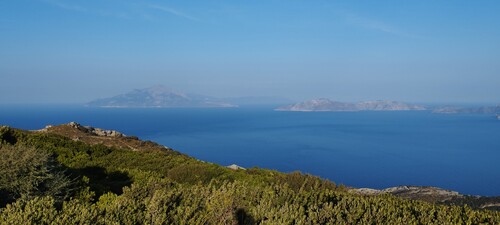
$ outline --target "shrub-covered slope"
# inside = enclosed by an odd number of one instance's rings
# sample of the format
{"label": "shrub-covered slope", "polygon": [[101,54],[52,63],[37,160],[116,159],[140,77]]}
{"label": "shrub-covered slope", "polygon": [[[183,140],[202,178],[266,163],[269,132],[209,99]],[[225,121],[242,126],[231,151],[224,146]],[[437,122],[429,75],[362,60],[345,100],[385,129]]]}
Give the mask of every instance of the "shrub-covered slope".
{"label": "shrub-covered slope", "polygon": [[[369,196],[351,193],[329,181],[296,172],[288,174],[257,168],[234,170],[213,164],[200,161],[159,145],[129,137],[100,135],[71,125],[62,125],[38,131],[26,131],[0,126],[0,192],[1,196],[0,224],[483,224],[500,224],[500,213],[486,210],[478,211],[466,206],[447,206],[418,201],[402,199],[388,194]],[[13,181],[28,190],[21,192],[11,186]]]}

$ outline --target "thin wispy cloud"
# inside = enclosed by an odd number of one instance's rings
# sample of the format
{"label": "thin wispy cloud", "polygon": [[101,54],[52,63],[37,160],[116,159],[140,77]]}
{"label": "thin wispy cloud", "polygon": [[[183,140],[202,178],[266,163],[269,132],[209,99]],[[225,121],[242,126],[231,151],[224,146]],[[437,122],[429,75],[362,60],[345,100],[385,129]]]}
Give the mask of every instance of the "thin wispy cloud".
{"label": "thin wispy cloud", "polygon": [[146,5],[150,8],[162,11],[178,17],[186,19],[197,22],[201,22],[201,20],[195,17],[185,13],[173,8],[164,6],[149,4],[150,5]]}
{"label": "thin wispy cloud", "polygon": [[[135,17],[139,19],[150,20],[148,21],[154,20],[154,17],[146,11],[156,10],[184,19],[196,22],[203,22],[198,18],[193,16],[174,8],[161,5],[153,4],[128,4],[125,2],[120,2],[123,9],[122,12],[112,11],[105,9],[90,8],[79,5],[62,0],[39,0],[42,2],[61,9],[84,13],[92,14],[100,16],[108,17],[112,17],[122,19],[129,19]],[[139,9],[150,9],[145,11],[137,10]]]}
{"label": "thin wispy cloud", "polygon": [[89,10],[81,6],[73,4],[69,4],[61,1],[55,0],[42,0],[42,2],[44,2],[62,9],[70,10],[74,11],[85,12],[89,12]]}
{"label": "thin wispy cloud", "polygon": [[348,13],[342,12],[344,13],[340,13],[345,20],[351,24],[366,29],[372,30],[389,34],[402,37],[417,39],[424,39],[424,37],[410,33],[406,32],[387,23],[377,20],[360,16],[352,13]]}
{"label": "thin wispy cloud", "polygon": [[127,18],[129,17],[127,13],[122,12],[106,11],[108,10],[98,9],[93,9],[74,4],[69,4],[63,1],[57,0],[42,0],[42,2],[44,2],[53,6],[66,10],[77,11],[77,12],[94,14],[96,15],[108,17],[121,18],[119,19]]}

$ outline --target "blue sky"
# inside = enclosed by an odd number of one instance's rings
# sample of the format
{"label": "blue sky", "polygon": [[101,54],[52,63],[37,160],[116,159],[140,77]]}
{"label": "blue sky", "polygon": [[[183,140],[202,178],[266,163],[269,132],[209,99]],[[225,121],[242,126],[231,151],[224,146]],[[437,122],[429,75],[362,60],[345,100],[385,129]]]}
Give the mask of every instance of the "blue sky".
{"label": "blue sky", "polygon": [[322,97],[343,101],[386,99],[414,102],[500,103],[500,1],[322,1],[276,0],[236,1],[72,0],[0,0],[0,103],[83,103],[95,98],[111,96],[131,90],[161,84],[178,90],[221,97],[242,96],[281,96],[299,100]]}

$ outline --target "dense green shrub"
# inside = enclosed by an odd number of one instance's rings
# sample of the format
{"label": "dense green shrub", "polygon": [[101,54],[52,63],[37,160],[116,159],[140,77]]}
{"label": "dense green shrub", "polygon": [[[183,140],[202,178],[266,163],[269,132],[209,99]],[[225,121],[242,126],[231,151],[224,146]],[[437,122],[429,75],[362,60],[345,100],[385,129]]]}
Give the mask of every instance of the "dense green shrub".
{"label": "dense green shrub", "polygon": [[64,174],[64,169],[59,163],[55,161],[51,154],[43,150],[36,149],[32,147],[19,146],[15,147],[10,145],[0,145],[0,190],[3,192],[4,200],[10,200],[22,197],[29,199],[39,196],[51,196],[58,200],[62,200],[66,198],[70,192],[72,183],[70,178]]}
{"label": "dense green shrub", "polygon": [[[10,193],[13,202],[0,209],[0,224],[312,224],[500,224],[500,212],[472,210],[469,206],[446,206],[402,199],[389,195],[363,196],[350,193],[331,182],[297,172],[286,174],[275,171],[255,168],[234,171],[214,164],[205,163],[178,153],[163,151],[137,152],[98,145],[93,146],[56,135],[26,132],[8,128],[0,128],[1,155],[0,160],[0,182],[4,191]],[[51,186],[51,181],[57,176],[66,180],[57,164],[61,163],[72,177],[79,177],[78,188],[61,204],[57,203],[62,193],[68,193],[69,185]],[[27,199],[19,196],[32,196]]]}

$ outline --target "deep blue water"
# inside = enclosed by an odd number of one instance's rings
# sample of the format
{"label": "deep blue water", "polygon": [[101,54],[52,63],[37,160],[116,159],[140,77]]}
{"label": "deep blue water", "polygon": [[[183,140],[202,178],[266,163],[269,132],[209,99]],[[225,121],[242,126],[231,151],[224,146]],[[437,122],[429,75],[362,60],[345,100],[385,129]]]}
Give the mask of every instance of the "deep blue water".
{"label": "deep blue water", "polygon": [[85,125],[117,130],[126,134],[155,141],[202,160],[227,165],[234,163],[244,167],[258,167],[274,169],[286,172],[298,170],[320,176],[350,186],[360,187],[383,188],[400,185],[438,186],[468,194],[487,195],[500,195],[500,122],[491,115],[445,115],[426,112],[275,112],[271,107],[223,109],[104,109],[73,106],[4,106],[0,107],[0,124],[25,129],[39,129],[48,124],[57,124],[75,121]]}

